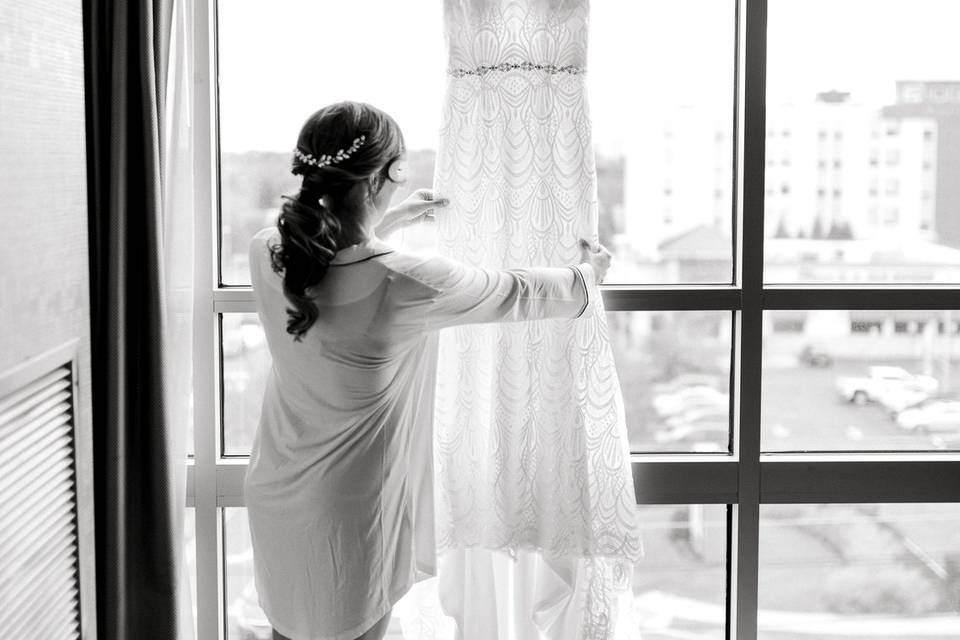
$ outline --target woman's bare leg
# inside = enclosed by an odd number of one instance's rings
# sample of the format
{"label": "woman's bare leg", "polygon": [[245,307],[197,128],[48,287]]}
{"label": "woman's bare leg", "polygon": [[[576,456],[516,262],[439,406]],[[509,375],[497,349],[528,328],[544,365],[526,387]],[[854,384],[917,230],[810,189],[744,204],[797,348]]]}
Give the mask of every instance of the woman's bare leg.
{"label": "woman's bare leg", "polygon": [[[356,640],[382,640],[389,625],[391,612],[388,612],[385,616],[372,627]],[[291,640],[277,631],[276,629],[272,629],[272,640]]]}

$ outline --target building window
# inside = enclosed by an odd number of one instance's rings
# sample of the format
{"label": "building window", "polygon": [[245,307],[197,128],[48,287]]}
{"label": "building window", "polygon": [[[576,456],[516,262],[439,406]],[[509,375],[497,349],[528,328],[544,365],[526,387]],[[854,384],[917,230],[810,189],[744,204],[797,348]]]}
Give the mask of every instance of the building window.
{"label": "building window", "polygon": [[880,333],[882,329],[882,322],[878,321],[865,321],[859,320],[857,321],[852,321],[850,325],[850,331],[854,334],[863,334]]}
{"label": "building window", "polygon": [[802,318],[774,318],[772,322],[772,328],[775,333],[803,333],[805,325],[805,320]]}

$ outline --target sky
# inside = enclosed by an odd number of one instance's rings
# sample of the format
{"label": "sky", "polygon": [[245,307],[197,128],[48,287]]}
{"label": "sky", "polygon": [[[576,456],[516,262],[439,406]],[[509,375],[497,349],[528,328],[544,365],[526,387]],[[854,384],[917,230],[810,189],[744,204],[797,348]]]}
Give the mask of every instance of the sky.
{"label": "sky", "polygon": [[[411,149],[435,148],[446,76],[441,0],[219,0],[219,73],[221,146],[224,151],[266,150],[289,151],[306,116],[325,104],[346,99],[370,102],[396,117]],[[768,104],[811,101],[817,92],[834,89],[852,92],[853,100],[878,106],[893,101],[896,80],[960,80],[960,0],[768,0]],[[592,0],[587,79],[594,140],[598,147],[616,149],[625,129],[679,104],[730,111],[733,92],[734,0]]]}

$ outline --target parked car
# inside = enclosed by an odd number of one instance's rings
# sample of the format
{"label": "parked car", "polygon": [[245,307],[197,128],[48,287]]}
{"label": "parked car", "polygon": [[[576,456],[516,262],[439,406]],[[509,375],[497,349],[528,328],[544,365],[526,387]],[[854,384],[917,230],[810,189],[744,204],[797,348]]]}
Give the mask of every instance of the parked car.
{"label": "parked car", "polygon": [[683,411],[699,407],[724,406],[729,405],[729,394],[719,391],[713,387],[701,386],[695,386],[683,389],[674,393],[655,395],[652,401],[653,408],[660,417],[668,417]]}
{"label": "parked car", "polygon": [[668,426],[673,428],[688,425],[718,420],[729,421],[729,404],[721,404],[691,408],[669,417],[664,421]]}
{"label": "parked car", "polygon": [[799,354],[799,358],[801,362],[810,366],[818,368],[823,368],[833,366],[833,358],[822,346],[818,345],[808,344],[803,347]]}
{"label": "parked car", "polygon": [[891,416],[894,420],[899,412],[909,409],[922,408],[932,403],[943,402],[960,402],[960,396],[952,393],[942,394],[939,393],[930,395],[925,392],[911,391],[905,391],[902,395],[902,404],[899,406],[890,405],[888,400],[884,400],[884,405],[890,410]]}
{"label": "parked car", "polygon": [[658,443],[689,443],[694,451],[726,451],[728,447],[730,429],[729,420],[719,420],[713,419],[659,430],[654,433],[654,440]]}
{"label": "parked car", "polygon": [[836,379],[836,386],[842,398],[859,405],[863,405],[871,401],[877,401],[885,393],[891,393],[890,389],[908,389],[926,392],[930,396],[939,389],[939,382],[934,378],[929,376],[912,374],[901,367],[881,365],[868,366],[868,375],[863,377],[849,376],[843,376]]}
{"label": "parked car", "polygon": [[929,436],[931,445],[936,449],[947,450],[956,450],[960,449],[960,431],[956,432],[947,432],[932,434]]}
{"label": "parked car", "polygon": [[902,410],[919,404],[927,400],[931,397],[931,393],[927,390],[908,387],[891,386],[880,393],[877,401],[893,417]]}
{"label": "parked car", "polygon": [[666,382],[654,384],[652,390],[655,395],[672,394],[687,388],[694,387],[708,387],[720,389],[721,385],[721,381],[718,375],[703,373],[685,373],[677,376]]}
{"label": "parked car", "polygon": [[903,410],[897,416],[896,421],[899,426],[906,430],[924,433],[935,432],[960,432],[960,401],[942,401],[938,402],[932,402],[919,407]]}

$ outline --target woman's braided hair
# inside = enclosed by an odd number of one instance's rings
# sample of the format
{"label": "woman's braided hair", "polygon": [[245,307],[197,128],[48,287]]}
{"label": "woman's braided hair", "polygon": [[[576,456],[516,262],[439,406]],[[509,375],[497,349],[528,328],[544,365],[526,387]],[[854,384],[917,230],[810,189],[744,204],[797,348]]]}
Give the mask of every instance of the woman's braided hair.
{"label": "woman's braided hair", "polygon": [[[320,310],[308,290],[320,282],[336,252],[358,237],[366,206],[380,191],[386,178],[385,167],[390,160],[400,155],[404,149],[402,133],[394,120],[386,113],[368,104],[348,101],[326,106],[311,115],[301,129],[292,163],[292,174],[303,176],[300,191],[292,197],[285,196],[277,222],[281,242],[270,248],[272,269],[283,276],[283,291],[292,308],[288,307],[287,331],[298,342],[317,319]],[[326,156],[336,158],[333,162],[315,161]]]}

